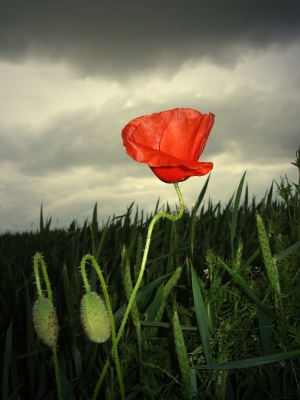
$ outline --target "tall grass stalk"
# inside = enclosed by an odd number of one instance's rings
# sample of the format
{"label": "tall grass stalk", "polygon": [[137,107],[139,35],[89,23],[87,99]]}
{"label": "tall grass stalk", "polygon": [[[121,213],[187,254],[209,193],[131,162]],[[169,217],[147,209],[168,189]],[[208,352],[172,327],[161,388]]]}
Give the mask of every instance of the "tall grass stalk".
{"label": "tall grass stalk", "polygon": [[278,308],[281,294],[279,278],[276,262],[276,259],[272,257],[271,251],[270,249],[268,237],[265,228],[264,223],[260,215],[256,213],[256,218],[258,234],[262,253],[265,266],[268,278],[271,285],[274,291],[275,304]]}
{"label": "tall grass stalk", "polygon": [[177,311],[175,311],[173,318],[173,329],[175,346],[182,378],[184,391],[185,396],[189,399],[191,399],[191,369],[189,364],[188,359],[187,353],[181,328]]}

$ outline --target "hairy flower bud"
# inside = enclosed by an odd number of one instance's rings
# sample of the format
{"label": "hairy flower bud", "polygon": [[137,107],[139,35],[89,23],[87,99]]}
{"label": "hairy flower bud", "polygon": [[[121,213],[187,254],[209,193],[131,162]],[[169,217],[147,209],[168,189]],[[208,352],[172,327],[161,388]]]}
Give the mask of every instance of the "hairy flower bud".
{"label": "hairy flower bud", "polygon": [[93,292],[89,292],[83,296],[81,303],[81,317],[83,326],[86,333],[90,340],[97,343],[105,342],[110,336],[110,322],[105,305],[103,301],[97,293]]}
{"label": "hairy flower bud", "polygon": [[33,307],[33,320],[35,329],[39,337],[47,346],[51,347],[55,345],[57,341],[59,328],[57,319],[56,312],[51,301],[45,297],[41,297],[36,300]]}

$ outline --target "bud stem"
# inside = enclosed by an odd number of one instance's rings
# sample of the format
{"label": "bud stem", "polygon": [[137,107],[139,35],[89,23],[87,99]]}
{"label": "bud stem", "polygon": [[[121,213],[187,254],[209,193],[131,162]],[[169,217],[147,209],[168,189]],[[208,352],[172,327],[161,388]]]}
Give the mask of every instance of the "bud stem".
{"label": "bud stem", "polygon": [[[37,289],[38,297],[40,298],[44,297],[42,292],[38,266],[39,268],[39,262],[40,262],[42,270],[44,281],[45,281],[48,299],[52,304],[52,293],[45,263],[43,257],[40,253],[36,253],[34,257],[34,268],[35,280]],[[60,379],[59,373],[57,353],[57,347],[55,343],[52,347],[53,360],[54,364],[55,374],[57,388],[58,400],[62,400],[62,395]]]}
{"label": "bud stem", "polygon": [[[86,291],[88,294],[91,290],[86,274],[85,264],[88,259],[90,260],[97,273],[101,285],[106,306],[110,321],[111,328],[112,342],[112,350],[115,362],[119,383],[120,386],[121,398],[125,400],[125,393],[121,371],[117,349],[118,341],[116,337],[114,318],[110,302],[104,277],[94,257],[90,255],[85,255],[82,260],[80,265],[81,273]],[[96,399],[101,383],[100,384],[98,390],[95,389],[93,399]],[[108,359],[104,368],[106,373],[109,364]],[[103,371],[102,372],[100,378],[103,376],[104,377]],[[97,389],[98,383],[96,387]]]}

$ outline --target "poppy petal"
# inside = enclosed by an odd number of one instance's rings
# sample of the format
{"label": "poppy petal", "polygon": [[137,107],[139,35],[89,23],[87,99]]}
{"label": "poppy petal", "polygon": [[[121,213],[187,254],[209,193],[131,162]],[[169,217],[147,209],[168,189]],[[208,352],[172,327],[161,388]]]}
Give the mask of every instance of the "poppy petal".
{"label": "poppy petal", "polygon": [[146,163],[151,167],[160,167],[164,166],[169,167],[174,167],[182,165],[189,169],[197,169],[200,163],[196,161],[186,160],[179,159],[171,155],[161,151],[153,149],[143,145],[134,142],[128,141],[123,141],[126,148],[127,154],[135,160],[139,162]]}
{"label": "poppy petal", "polygon": [[187,159],[197,161],[202,153],[213,125],[214,119],[214,114],[205,114],[207,115],[202,115],[195,119],[182,118],[171,122],[163,133],[160,144],[160,150],[181,159]]}
{"label": "poppy petal", "polygon": [[188,169],[183,165],[176,167],[150,167],[154,174],[161,180],[166,183],[170,183],[181,182],[187,179],[192,176],[203,176],[207,174],[211,171],[213,167],[213,163],[209,162],[198,162],[198,169]]}
{"label": "poppy petal", "polygon": [[122,131],[123,144],[126,148],[127,154],[138,162],[147,163],[158,178],[167,183],[172,183],[185,180],[192,176],[201,176],[210,172],[213,167],[212,162],[197,162],[204,149],[209,135],[214,123],[214,116],[212,113],[206,114],[202,114],[198,111],[187,108],[178,108],[175,109],[136,118],[128,123]]}

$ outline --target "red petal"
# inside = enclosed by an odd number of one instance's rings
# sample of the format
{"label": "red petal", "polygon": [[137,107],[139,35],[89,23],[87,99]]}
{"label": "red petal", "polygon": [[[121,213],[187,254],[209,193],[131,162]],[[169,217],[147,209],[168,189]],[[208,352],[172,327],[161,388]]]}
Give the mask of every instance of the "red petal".
{"label": "red petal", "polygon": [[148,147],[131,141],[123,140],[123,143],[126,149],[127,154],[137,161],[140,162],[147,163],[151,167],[160,167],[164,166],[169,167],[184,166],[189,169],[198,169],[200,163],[196,161],[185,160],[179,159],[171,155],[161,151],[153,149]]}
{"label": "red petal", "polygon": [[213,167],[213,163],[209,162],[201,162],[197,164],[200,166],[196,169],[188,169],[184,166],[176,167],[150,167],[156,176],[161,180],[166,183],[171,183],[180,182],[186,180],[192,176],[201,176],[205,175],[211,171]]}
{"label": "red petal", "polygon": [[196,162],[203,151],[214,122],[214,114],[202,114],[198,111],[192,109],[180,108],[137,118],[129,122],[122,131],[123,144],[126,148],[126,153],[138,162],[147,163],[159,179],[165,182],[172,183],[182,181],[187,179],[191,176],[201,176],[207,174],[213,168],[213,164],[209,162]]}
{"label": "red petal", "polygon": [[160,150],[181,159],[197,161],[202,153],[213,125],[214,119],[214,114],[199,115],[198,118],[191,119],[183,118],[172,121],[170,123],[163,133],[160,145]]}

